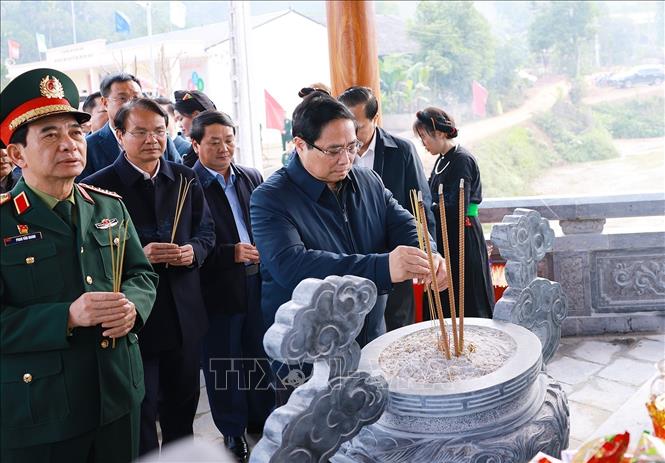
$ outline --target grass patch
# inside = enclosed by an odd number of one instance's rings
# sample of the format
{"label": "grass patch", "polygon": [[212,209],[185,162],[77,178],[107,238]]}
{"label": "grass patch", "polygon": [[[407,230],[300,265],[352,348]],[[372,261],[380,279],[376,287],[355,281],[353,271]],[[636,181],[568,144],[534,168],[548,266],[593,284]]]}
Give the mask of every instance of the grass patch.
{"label": "grass patch", "polygon": [[552,148],[538,138],[533,130],[526,127],[513,127],[505,132],[493,137],[486,139],[473,147],[473,151],[478,161],[480,170],[484,197],[521,196],[532,194],[527,185],[541,174],[543,169],[548,167],[556,161],[557,157]]}
{"label": "grass patch", "polygon": [[577,106],[568,101],[562,99],[555,104],[550,111],[537,115],[534,119],[535,124],[546,133],[551,140],[556,152],[561,159],[571,162],[582,162],[614,158],[618,156],[618,152],[612,143],[612,135],[600,122],[596,121],[590,108],[581,105]]}
{"label": "grass patch", "polygon": [[593,114],[608,130],[614,138],[644,138],[665,136],[665,98],[661,96],[648,97],[622,102],[611,102],[598,104],[593,107]]}

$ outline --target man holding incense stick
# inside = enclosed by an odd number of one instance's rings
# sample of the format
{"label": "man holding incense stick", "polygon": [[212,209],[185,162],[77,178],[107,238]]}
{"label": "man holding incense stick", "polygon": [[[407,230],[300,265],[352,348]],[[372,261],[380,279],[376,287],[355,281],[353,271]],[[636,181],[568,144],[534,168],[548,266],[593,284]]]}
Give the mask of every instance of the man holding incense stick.
{"label": "man holding incense stick", "polygon": [[124,151],[113,164],[85,179],[91,184],[116,191],[121,194],[135,225],[146,256],[160,276],[156,299],[151,316],[142,332],[139,344],[144,365],[146,394],[141,408],[140,455],[159,448],[156,420],[159,416],[163,444],[193,435],[192,425],[199,398],[199,360],[201,339],[209,326],[201,293],[199,269],[215,243],[214,225],[200,185],[193,170],[180,164],[164,160],[162,156],[166,142],[168,115],[155,100],[139,98],[124,105],[115,116],[114,127]]}
{"label": "man holding incense stick", "polygon": [[[414,145],[409,140],[392,135],[377,125],[379,105],[377,98],[369,87],[354,86],[345,90],[338,98],[355,116],[357,127],[357,137],[363,143],[354,161],[356,165],[372,169],[380,176],[386,188],[391,191],[396,201],[415,216],[417,211],[412,210],[409,199],[411,190],[422,192],[424,204],[431,205],[431,197],[421,160],[417,153]],[[406,281],[394,284],[387,301],[385,313],[386,325],[388,332],[415,322],[415,307],[412,281]],[[428,206],[426,212],[429,230],[434,230],[435,219]]]}
{"label": "man holding incense stick", "polygon": [[[419,249],[418,234],[413,216],[399,205],[374,171],[361,167],[353,167],[353,161],[361,143],[357,137],[354,116],[344,105],[323,92],[311,92],[296,108],[293,115],[293,135],[297,153],[288,165],[279,170],[254,191],[250,205],[252,227],[257,248],[261,257],[262,290],[262,309],[265,321],[270,326],[279,306],[290,299],[294,288],[304,279],[310,277],[322,279],[330,275],[355,275],[371,279],[381,293],[373,310],[368,314],[358,340],[362,346],[385,332],[384,313],[386,294],[394,284],[416,278],[429,280],[430,270],[428,255]],[[447,287],[445,267],[441,256],[433,254],[436,276],[440,288]],[[288,374],[283,367],[275,363],[274,368],[281,379]],[[283,402],[285,398],[278,395],[278,401]]]}
{"label": "man holding incense stick", "polygon": [[[22,169],[23,177],[9,193],[0,195],[0,226],[3,242],[0,258],[0,308],[1,462],[129,462],[137,457],[139,408],[144,395],[143,374],[137,334],[147,320],[153,304],[158,277],[145,257],[133,223],[118,194],[74,183],[86,164],[86,142],[81,124],[91,117],[77,110],[79,98],[77,88],[67,75],[52,69],[35,69],[16,77],[0,95],[0,139],[13,163]],[[115,271],[111,266],[112,248],[124,263]]]}

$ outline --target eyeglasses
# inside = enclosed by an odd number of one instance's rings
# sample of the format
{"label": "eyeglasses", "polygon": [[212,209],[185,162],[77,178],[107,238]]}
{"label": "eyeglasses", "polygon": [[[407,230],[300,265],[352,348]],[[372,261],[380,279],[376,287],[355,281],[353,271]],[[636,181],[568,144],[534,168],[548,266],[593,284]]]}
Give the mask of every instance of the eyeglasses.
{"label": "eyeglasses", "polygon": [[328,157],[336,157],[345,152],[351,155],[357,154],[362,144],[361,140],[356,140],[350,144],[346,146],[330,148],[331,149],[324,149],[319,147],[312,142],[303,139],[304,141],[318,150]]}
{"label": "eyeglasses", "polygon": [[131,96],[124,96],[109,98],[109,99],[114,101],[120,103],[121,105],[127,103],[127,102],[135,100],[141,97],[141,95],[135,95]]}
{"label": "eyeglasses", "polygon": [[139,140],[143,140],[147,139],[148,135],[151,135],[158,139],[162,139],[166,136],[167,132],[165,129],[157,129],[159,130],[152,131],[140,130],[136,130],[132,132],[126,132],[134,137]]}

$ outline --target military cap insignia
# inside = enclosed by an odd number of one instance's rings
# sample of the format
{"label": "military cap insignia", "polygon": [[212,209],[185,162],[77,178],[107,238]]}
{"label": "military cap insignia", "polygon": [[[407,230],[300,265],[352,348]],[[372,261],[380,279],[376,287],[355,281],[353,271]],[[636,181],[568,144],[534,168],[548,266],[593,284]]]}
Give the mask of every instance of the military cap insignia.
{"label": "military cap insignia", "polygon": [[117,199],[122,199],[122,196],[112,191],[100,188],[90,185],[82,183],[78,183],[79,186],[91,191],[116,198]]}
{"label": "military cap insignia", "polygon": [[22,224],[17,224],[17,228],[19,232],[20,235],[24,235],[28,234],[29,230],[29,229],[28,225]]}
{"label": "military cap insignia", "polygon": [[65,98],[64,89],[60,81],[55,77],[47,75],[40,82],[40,92],[42,96],[49,98]]}
{"label": "military cap insignia", "polygon": [[105,218],[100,222],[95,224],[95,228],[102,230],[114,227],[118,224],[118,219],[116,218]]}
{"label": "military cap insignia", "polygon": [[23,190],[22,192],[17,195],[13,200],[16,211],[18,215],[20,215],[28,210],[31,206],[26,194]]}
{"label": "military cap insignia", "polygon": [[4,193],[0,194],[0,205],[2,205],[8,202],[11,198],[11,194],[8,192],[6,193]]}
{"label": "military cap insignia", "polygon": [[183,96],[182,101],[185,101],[189,99],[191,99],[194,97],[191,94],[187,93]]}

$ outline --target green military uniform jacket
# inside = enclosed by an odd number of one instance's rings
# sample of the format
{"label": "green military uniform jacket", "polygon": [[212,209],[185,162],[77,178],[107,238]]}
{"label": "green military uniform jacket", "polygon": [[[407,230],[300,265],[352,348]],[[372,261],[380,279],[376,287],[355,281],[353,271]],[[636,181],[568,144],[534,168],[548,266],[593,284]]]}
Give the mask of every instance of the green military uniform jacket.
{"label": "green military uniform jacket", "polygon": [[85,291],[112,291],[111,242],[105,219],[117,219],[118,225],[112,229],[116,237],[121,222],[129,219],[128,211],[116,195],[76,184],[74,189],[76,233],[39,197],[21,179],[8,196],[0,199],[0,226],[3,242],[0,246],[0,359],[1,445],[6,448],[24,447],[64,440],[84,433],[122,417],[140,404],[144,395],[143,372],[137,333],[146,321],[155,299],[158,277],[146,258],[134,227],[130,221],[125,252],[121,290],[136,307],[137,314],[135,326],[127,336],[117,339],[115,347],[102,335],[102,327],[78,327],[68,333],[67,325],[69,305]]}

